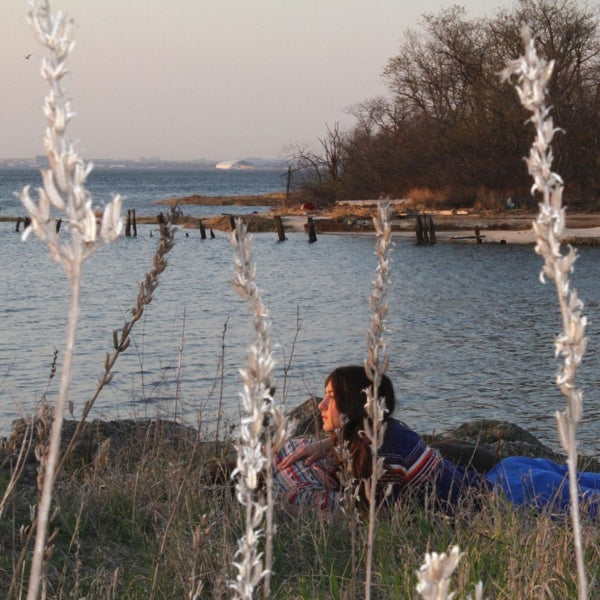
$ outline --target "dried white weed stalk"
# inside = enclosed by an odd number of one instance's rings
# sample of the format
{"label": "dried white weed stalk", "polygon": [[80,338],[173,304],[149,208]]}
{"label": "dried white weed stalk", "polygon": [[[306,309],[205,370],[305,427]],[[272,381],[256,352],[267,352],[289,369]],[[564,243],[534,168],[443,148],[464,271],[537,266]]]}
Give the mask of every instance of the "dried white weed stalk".
{"label": "dried white weed stalk", "polygon": [[[71,297],[64,358],[64,364],[46,461],[43,487],[38,509],[36,538],[27,599],[34,600],[39,594],[49,518],[49,512],[58,456],[63,419],[71,373],[71,366],[78,318],[82,265],[102,243],[116,239],[122,230],[121,199],[118,195],[106,206],[100,225],[92,209],[92,200],[84,185],[91,168],[90,164],[85,164],[65,136],[66,128],[74,113],[62,87],[62,82],[67,72],[67,60],[74,46],[73,34],[74,24],[61,13],[52,15],[47,0],[31,0],[28,20],[36,38],[49,52],[49,57],[42,58],[41,73],[51,88],[45,99],[44,112],[48,124],[44,137],[44,144],[50,167],[42,172],[43,187],[38,190],[39,202],[35,202],[31,197],[27,186],[21,193],[21,200],[31,218],[31,224],[24,233],[24,239],[32,230],[47,243],[51,257],[61,265],[67,275],[71,289]],[[52,212],[65,219],[68,232],[67,239],[60,239]]]}
{"label": "dried white weed stalk", "polygon": [[582,549],[577,477],[577,451],[576,428],[582,417],[582,392],[575,386],[575,374],[585,352],[587,341],[585,337],[586,317],[582,315],[583,304],[570,286],[569,276],[576,258],[576,251],[570,246],[566,254],[562,254],[560,245],[565,226],[565,209],[562,205],[563,182],[560,176],[552,171],[553,154],[551,144],[556,129],[545,101],[547,87],[552,73],[554,61],[547,62],[537,55],[534,38],[530,36],[529,30],[524,27],[522,34],[525,47],[525,55],[509,63],[501,75],[505,80],[514,75],[518,78],[516,87],[521,103],[532,115],[530,119],[537,132],[527,162],[529,172],[534,180],[532,191],[541,193],[543,199],[539,204],[539,215],[533,225],[537,238],[535,251],[543,257],[545,263],[539,277],[544,284],[546,276],[555,281],[563,324],[563,331],[555,340],[556,355],[564,357],[564,363],[557,376],[556,383],[568,401],[565,410],[555,412],[560,442],[567,453],[571,513],[578,569],[579,599],[587,598],[587,583]]}
{"label": "dried white weed stalk", "polygon": [[[232,475],[236,480],[237,501],[246,508],[245,523],[245,533],[239,541],[235,565],[238,572],[235,582],[230,584],[238,599],[251,599],[254,591],[264,577],[264,597],[269,597],[272,537],[274,533],[272,513],[273,507],[272,482],[272,453],[279,450],[289,435],[288,427],[282,408],[273,403],[274,384],[272,376],[274,365],[270,332],[270,317],[262,301],[255,281],[256,269],[251,260],[251,244],[246,225],[241,219],[236,219],[236,228],[231,235],[231,243],[235,250],[233,286],[240,295],[247,299],[254,316],[255,342],[248,347],[246,366],[240,370],[243,386],[241,397],[243,412],[237,449],[237,465]],[[265,544],[265,565],[263,569],[262,556],[259,550],[259,540],[263,535],[262,526],[265,515],[267,530]],[[267,499],[260,489],[263,476]]]}
{"label": "dried white weed stalk", "polygon": [[376,493],[377,483],[384,471],[383,459],[377,455],[382,444],[386,428],[384,421],[386,410],[385,398],[378,398],[378,390],[382,376],[387,369],[389,360],[383,336],[386,331],[385,321],[387,316],[388,306],[386,301],[387,287],[389,280],[389,253],[391,246],[391,206],[387,202],[379,205],[378,214],[373,220],[376,234],[376,253],[378,264],[369,301],[371,309],[371,325],[367,333],[367,358],[365,362],[365,370],[372,384],[366,391],[367,399],[365,406],[366,418],[364,424],[364,434],[370,444],[372,459],[372,469],[371,476],[366,485],[366,493],[369,504],[369,523],[367,537],[367,546],[365,592],[365,598],[369,600],[371,593],[372,565],[373,559],[374,531],[377,503]]}
{"label": "dried white weed stalk", "polygon": [[[454,546],[448,554],[444,553],[438,554],[435,552],[425,554],[425,561],[417,572],[418,583],[416,587],[417,591],[424,600],[451,600],[456,595],[452,592],[449,592],[450,586],[450,579],[463,555],[460,551],[458,546]],[[475,600],[482,600],[483,596],[483,589],[482,584],[480,581],[475,587]],[[470,600],[471,596],[467,598]]]}

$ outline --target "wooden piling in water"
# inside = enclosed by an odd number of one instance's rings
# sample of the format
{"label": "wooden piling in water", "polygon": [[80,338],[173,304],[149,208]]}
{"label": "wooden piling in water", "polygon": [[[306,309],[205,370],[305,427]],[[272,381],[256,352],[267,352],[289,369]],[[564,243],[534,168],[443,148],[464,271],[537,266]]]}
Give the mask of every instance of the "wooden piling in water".
{"label": "wooden piling in water", "polygon": [[417,214],[415,223],[416,243],[418,245],[423,245],[424,243],[423,227],[422,216],[421,214]]}
{"label": "wooden piling in water", "polygon": [[435,244],[437,240],[436,241],[436,236],[434,224],[433,219],[431,215],[427,215],[428,219],[429,235],[430,244]]}
{"label": "wooden piling in water", "polygon": [[425,214],[420,216],[422,220],[422,229],[423,243],[428,245],[429,243],[430,245],[429,231],[427,214],[426,216]]}
{"label": "wooden piling in water", "polygon": [[308,217],[308,235],[309,233],[308,241],[309,243],[313,243],[317,241],[317,238],[315,230],[313,218],[312,217]]}
{"label": "wooden piling in water", "polygon": [[166,224],[166,221],[164,216],[162,212],[158,212],[160,213],[157,216],[157,222],[158,222],[161,235],[164,233],[164,229]]}
{"label": "wooden piling in water", "polygon": [[19,232],[21,221],[21,217],[18,217],[16,223],[15,228],[15,232]]}
{"label": "wooden piling in water", "polygon": [[234,215],[230,215],[229,217],[230,221],[231,230],[234,231],[236,227],[235,226],[235,219]]}
{"label": "wooden piling in water", "polygon": [[62,218],[58,218],[56,221],[56,233],[59,233],[61,226],[62,222]]}
{"label": "wooden piling in water", "polygon": [[127,216],[125,230],[125,236],[130,238],[131,234],[131,210],[127,210]]}
{"label": "wooden piling in water", "polygon": [[213,230],[211,228],[210,231],[210,235],[211,239],[214,239],[216,237]]}
{"label": "wooden piling in water", "polygon": [[416,218],[415,230],[416,234],[416,241],[417,245],[432,244],[436,244],[436,235],[432,217],[430,215],[422,214],[418,214]]}
{"label": "wooden piling in water", "polygon": [[132,215],[132,219],[133,235],[135,237],[137,237],[137,231],[136,214],[135,209],[132,209],[131,211]]}
{"label": "wooden piling in water", "polygon": [[475,228],[475,233],[476,243],[478,244],[482,244],[483,240],[481,235],[480,232],[480,227],[477,225]]}
{"label": "wooden piling in water", "polygon": [[205,227],[201,219],[198,220],[198,225],[200,232],[201,239],[204,240],[206,239],[206,232]]}
{"label": "wooden piling in water", "polygon": [[286,239],[285,233],[283,225],[281,216],[276,214],[275,218],[275,222],[279,241],[285,241]]}

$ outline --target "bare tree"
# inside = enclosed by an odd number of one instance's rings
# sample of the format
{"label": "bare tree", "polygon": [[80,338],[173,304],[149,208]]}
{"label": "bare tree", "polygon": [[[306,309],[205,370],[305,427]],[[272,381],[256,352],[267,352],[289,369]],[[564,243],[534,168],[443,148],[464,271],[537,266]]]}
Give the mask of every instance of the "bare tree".
{"label": "bare tree", "polygon": [[326,135],[318,140],[320,147],[320,151],[313,151],[307,145],[293,146],[288,150],[288,159],[292,166],[292,171],[299,176],[300,187],[306,194],[323,203],[330,203],[336,200],[341,194],[344,187],[342,174],[344,159],[344,135],[340,130],[339,123],[335,122],[333,128],[326,124]]}
{"label": "bare tree", "polygon": [[521,158],[527,152],[528,141],[522,125],[527,116],[507,84],[500,81],[498,75],[507,60],[521,51],[520,31],[522,23],[528,22],[539,43],[541,52],[557,66],[549,94],[553,111],[569,136],[558,136],[555,146],[556,162],[570,183],[568,193],[596,197],[600,191],[600,71],[599,9],[571,0],[518,0],[513,10],[501,10],[490,19],[468,19],[464,9],[458,6],[423,16],[420,28],[406,31],[397,55],[389,59],[383,72],[391,97],[368,100],[349,110],[357,119],[357,126],[344,137],[344,177],[346,196],[398,195],[415,187],[443,189],[464,200],[474,199],[480,187],[528,197],[529,182]]}

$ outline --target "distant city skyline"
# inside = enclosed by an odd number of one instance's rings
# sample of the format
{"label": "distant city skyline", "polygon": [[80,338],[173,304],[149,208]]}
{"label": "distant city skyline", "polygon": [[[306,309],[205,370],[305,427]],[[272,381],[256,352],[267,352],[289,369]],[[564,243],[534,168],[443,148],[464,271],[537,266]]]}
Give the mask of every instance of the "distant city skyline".
{"label": "distant city skyline", "polygon": [[[431,0],[416,3],[405,0],[339,0],[291,2],[284,0],[177,0],[168,4],[161,0],[107,0],[83,3],[79,0],[51,0],[51,10],[66,12],[76,23],[76,44],[64,84],[76,114],[69,127],[69,134],[83,158],[135,159],[139,157],[158,157],[162,160],[203,160],[215,162],[260,157],[266,159],[284,159],[288,146],[313,144],[324,135],[326,126],[339,123],[342,130],[354,124],[347,107],[387,92],[381,74],[388,59],[397,54],[405,30],[417,27],[423,12],[438,12],[456,2]],[[32,158],[43,153],[42,137],[45,125],[41,107],[47,90],[38,70],[44,50],[34,39],[25,19],[29,7],[26,1],[1,2],[0,76],[5,85],[0,122],[0,159]],[[498,8],[512,8],[511,0],[464,0],[468,17],[493,16]]]}
{"label": "distant city skyline", "polygon": [[[208,159],[163,159],[156,157],[123,158],[103,157],[85,157],[86,162],[92,162],[96,168],[117,168],[121,167],[166,168],[224,168],[225,163],[233,168],[243,168],[236,165],[245,162],[244,167],[258,169],[287,168],[287,159],[264,159],[260,157],[250,157],[237,161],[219,161]],[[39,168],[48,166],[48,160],[46,155],[38,155],[31,157],[16,157],[0,158],[0,168]]]}

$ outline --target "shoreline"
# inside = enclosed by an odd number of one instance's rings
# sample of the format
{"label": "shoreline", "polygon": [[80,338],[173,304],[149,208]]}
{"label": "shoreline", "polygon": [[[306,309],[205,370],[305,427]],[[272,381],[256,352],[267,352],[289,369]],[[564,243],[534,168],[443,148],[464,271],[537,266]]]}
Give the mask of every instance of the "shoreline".
{"label": "shoreline", "polygon": [[[209,197],[196,195],[183,198],[172,198],[155,203],[168,206],[178,204],[185,210],[185,205],[248,206],[270,206],[269,211],[245,216],[250,232],[276,232],[274,220],[276,216],[281,217],[285,232],[306,232],[309,216],[313,220],[317,234],[373,234],[371,219],[376,214],[375,201],[338,204],[324,209],[304,210],[296,197],[289,200],[289,206],[285,206],[285,193],[273,193],[257,196]],[[424,210],[433,218],[437,242],[476,243],[475,228],[478,226],[483,243],[534,244],[536,238],[532,225],[538,215],[537,211],[524,209],[486,210],[465,209],[461,210]],[[566,229],[562,243],[576,245],[600,245],[600,212],[575,212],[569,215],[567,207]],[[415,221],[409,213],[396,215],[392,224],[393,235],[399,237],[415,237]],[[219,214],[201,219],[207,228],[229,231],[230,226],[229,216]],[[198,220],[188,217],[184,226],[196,227]]]}
{"label": "shoreline", "polygon": [[[332,234],[373,234],[372,217],[376,214],[375,201],[337,204],[323,209],[306,210],[297,198],[289,198],[286,207],[286,196],[283,191],[260,195],[224,196],[208,196],[196,195],[168,198],[153,202],[158,214],[162,209],[178,205],[184,213],[179,225],[184,228],[196,228],[200,219],[185,214],[185,206],[216,206],[215,214],[202,217],[202,222],[207,229],[231,231],[230,215],[219,211],[217,207],[254,206],[268,208],[263,212],[243,215],[251,233],[276,233],[275,218],[280,216],[285,232],[306,233],[308,229],[308,219],[312,218],[317,235]],[[532,225],[538,215],[537,211],[529,209],[482,210],[464,209],[460,210],[423,210],[432,217],[437,243],[477,243],[476,227],[482,243],[515,244],[534,244],[536,240]],[[600,246],[600,212],[569,212],[567,206],[566,225],[562,244]],[[402,211],[395,214],[392,221],[392,231],[394,236],[402,238],[416,238],[414,213]],[[157,216],[138,215],[136,221],[138,225],[156,224]],[[0,215],[0,222],[15,222],[21,217]]]}

